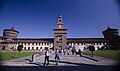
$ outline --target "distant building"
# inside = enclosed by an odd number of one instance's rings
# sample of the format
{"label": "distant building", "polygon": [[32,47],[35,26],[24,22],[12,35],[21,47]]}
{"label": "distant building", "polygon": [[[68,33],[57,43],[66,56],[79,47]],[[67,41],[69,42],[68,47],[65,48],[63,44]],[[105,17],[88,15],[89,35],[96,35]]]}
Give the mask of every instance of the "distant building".
{"label": "distant building", "polygon": [[3,32],[3,38],[9,40],[13,40],[11,39],[17,38],[17,37],[19,33],[19,32],[14,29],[14,27],[13,27],[9,29],[4,29]]}
{"label": "distant building", "polygon": [[102,32],[104,36],[109,42],[109,47],[112,49],[120,49],[120,37],[118,31],[118,29],[109,28],[109,26],[107,29]]}
{"label": "distant building", "polygon": [[81,49],[82,51],[86,49],[88,49],[86,48],[90,45],[92,45],[96,48],[94,49],[97,50],[102,47],[106,45],[108,42],[109,44],[108,40],[107,40],[104,38],[67,38],[67,30],[69,29],[65,29],[64,26],[62,19],[62,16],[60,15],[59,14],[58,19],[57,28],[53,29],[54,33],[54,38],[17,38],[17,37],[19,33],[19,32],[14,29],[15,28],[5,29],[3,31],[3,36],[0,36],[0,50],[11,50],[18,49],[16,48],[20,45],[23,45],[23,50],[28,51],[38,51],[42,50],[41,51],[48,47],[48,48],[56,50],[57,49],[65,50],[67,48],[75,47],[77,49]]}
{"label": "distant building", "polygon": [[118,29],[109,28],[109,26],[107,29],[102,32],[105,38],[109,40],[113,40],[114,38],[119,36]]}

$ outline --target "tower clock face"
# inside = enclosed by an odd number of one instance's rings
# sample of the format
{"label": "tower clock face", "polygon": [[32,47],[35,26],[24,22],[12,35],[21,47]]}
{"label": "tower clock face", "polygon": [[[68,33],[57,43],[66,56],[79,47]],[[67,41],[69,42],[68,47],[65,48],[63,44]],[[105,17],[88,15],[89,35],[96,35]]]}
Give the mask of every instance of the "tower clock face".
{"label": "tower clock face", "polygon": [[60,28],[63,26],[59,25]]}

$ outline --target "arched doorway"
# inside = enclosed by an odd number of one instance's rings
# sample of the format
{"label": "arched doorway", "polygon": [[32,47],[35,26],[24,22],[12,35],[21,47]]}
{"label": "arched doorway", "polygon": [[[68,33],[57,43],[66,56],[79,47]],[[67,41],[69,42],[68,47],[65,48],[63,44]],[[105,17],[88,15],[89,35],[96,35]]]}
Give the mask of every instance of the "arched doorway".
{"label": "arched doorway", "polygon": [[2,50],[5,50],[5,46],[4,47],[3,45]]}

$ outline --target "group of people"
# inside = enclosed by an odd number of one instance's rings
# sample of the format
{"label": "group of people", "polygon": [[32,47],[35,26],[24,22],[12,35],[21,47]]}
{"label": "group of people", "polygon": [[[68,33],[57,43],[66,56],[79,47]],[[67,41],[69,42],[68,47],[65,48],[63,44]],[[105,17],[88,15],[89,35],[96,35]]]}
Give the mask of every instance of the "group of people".
{"label": "group of people", "polygon": [[[43,66],[48,65],[49,65],[49,64],[50,50],[49,52],[48,48],[46,48],[45,53],[45,58]],[[63,52],[59,49],[57,50],[55,50],[54,57],[56,64],[57,66],[58,64],[58,62],[60,59],[59,55]],[[68,56],[70,51],[69,50],[68,48],[67,50],[64,50],[64,52],[63,50],[64,56],[67,51]],[[81,56],[81,50],[79,49],[77,53],[76,51],[76,55],[79,54],[81,58],[82,54]],[[72,50],[71,49],[73,56],[75,52],[75,51],[74,47]],[[46,62],[47,62],[47,63],[46,64]]]}
{"label": "group of people", "polygon": [[[46,48],[45,53],[45,58],[43,66],[48,65],[49,65],[49,63],[50,51],[49,52],[48,48]],[[59,53],[57,49],[54,54],[54,58],[56,63],[57,66],[58,64],[58,60],[60,60]],[[47,63],[46,64],[46,62],[47,62]]]}
{"label": "group of people", "polygon": [[79,54],[81,58],[82,54],[82,51],[80,49],[76,50],[75,47],[71,47],[71,49],[69,48],[67,48],[63,51],[65,56],[66,52],[68,56],[69,55],[71,50],[73,56],[75,53],[76,55]]}

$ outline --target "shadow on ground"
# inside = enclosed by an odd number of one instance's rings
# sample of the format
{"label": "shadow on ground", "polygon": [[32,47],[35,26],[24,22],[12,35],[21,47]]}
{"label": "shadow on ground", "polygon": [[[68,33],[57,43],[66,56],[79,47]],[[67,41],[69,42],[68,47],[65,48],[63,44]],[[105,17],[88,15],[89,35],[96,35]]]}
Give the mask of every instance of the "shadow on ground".
{"label": "shadow on ground", "polygon": [[[0,71],[119,71],[118,68],[120,67],[113,65],[115,66],[111,65],[113,66],[102,66],[96,65],[82,64],[76,63],[78,66],[47,66],[43,67],[39,65],[37,66],[0,66]],[[75,64],[75,63],[71,63],[74,64]]]}
{"label": "shadow on ground", "polygon": [[90,57],[83,55],[82,57],[92,60],[98,62],[98,60],[92,57]]}
{"label": "shadow on ground", "polygon": [[46,67],[36,66],[4,66],[0,67],[2,68],[0,71],[116,71],[114,70],[119,71],[119,70],[114,68],[114,66],[94,66],[86,65],[82,65],[80,66],[50,66]]}

